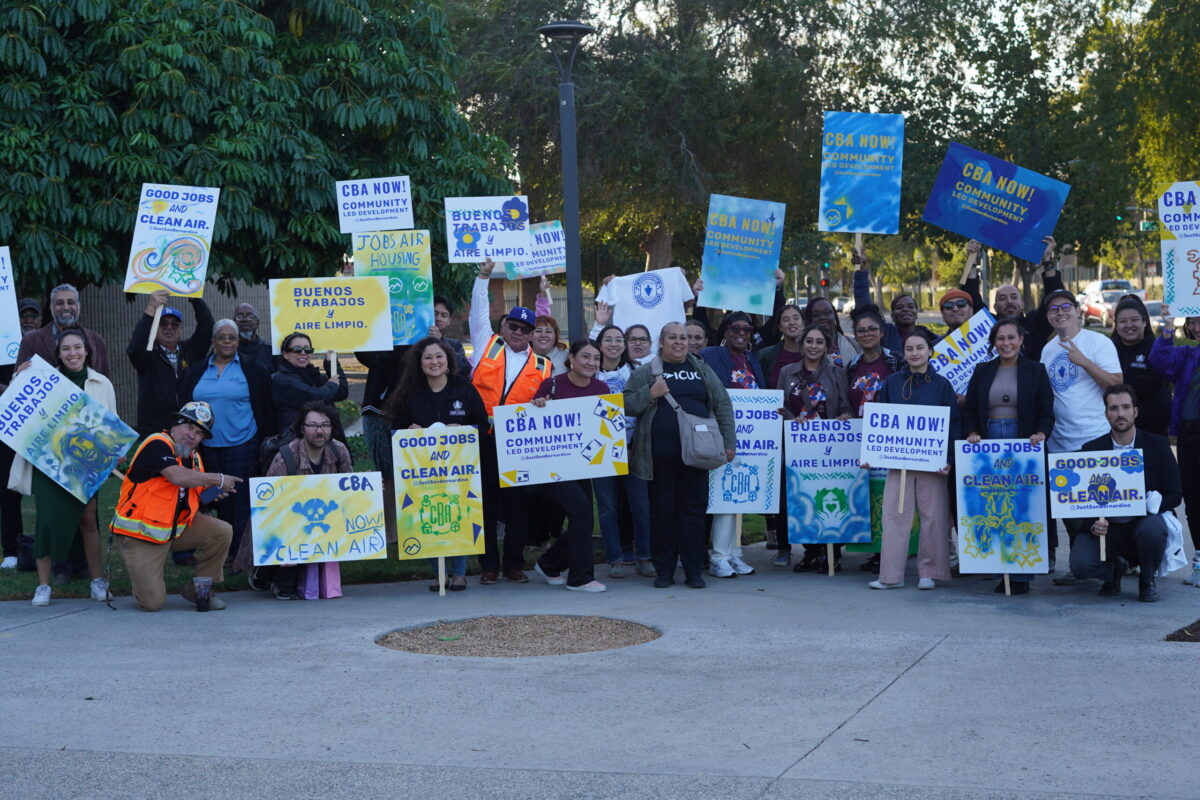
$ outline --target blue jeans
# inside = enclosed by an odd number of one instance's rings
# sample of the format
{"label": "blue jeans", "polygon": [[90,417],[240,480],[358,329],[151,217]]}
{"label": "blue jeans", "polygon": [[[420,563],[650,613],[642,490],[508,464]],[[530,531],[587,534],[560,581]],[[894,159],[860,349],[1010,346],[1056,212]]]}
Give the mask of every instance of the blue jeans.
{"label": "blue jeans", "polygon": [[[461,577],[466,575],[467,556],[463,555],[446,557],[446,573],[447,577]],[[429,561],[434,574],[435,580],[437,573],[437,558],[430,558]]]}
{"label": "blue jeans", "polygon": [[610,564],[629,559],[622,552],[618,519],[620,494],[623,490],[629,503],[634,530],[635,558],[639,560],[649,560],[651,556],[650,549],[650,515],[647,485],[645,481],[632,475],[592,479],[592,487],[596,500],[599,525],[604,546],[606,561]]}
{"label": "blue jeans", "polygon": [[[1016,418],[994,418],[988,420],[986,439],[1014,439],[1019,438]],[[1024,573],[1010,573],[1010,582],[1030,582],[1034,579],[1032,574]]]}

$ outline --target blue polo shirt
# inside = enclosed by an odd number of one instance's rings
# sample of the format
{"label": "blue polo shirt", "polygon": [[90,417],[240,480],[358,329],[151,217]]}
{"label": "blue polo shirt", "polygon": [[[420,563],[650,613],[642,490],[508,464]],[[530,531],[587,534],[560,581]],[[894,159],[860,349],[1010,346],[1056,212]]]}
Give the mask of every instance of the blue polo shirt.
{"label": "blue polo shirt", "polygon": [[219,375],[214,356],[209,355],[205,370],[193,392],[193,399],[208,402],[213,412],[212,437],[204,443],[211,447],[225,447],[243,444],[254,438],[258,433],[250,400],[249,387],[241,367],[239,355],[235,355],[232,361],[224,366]]}

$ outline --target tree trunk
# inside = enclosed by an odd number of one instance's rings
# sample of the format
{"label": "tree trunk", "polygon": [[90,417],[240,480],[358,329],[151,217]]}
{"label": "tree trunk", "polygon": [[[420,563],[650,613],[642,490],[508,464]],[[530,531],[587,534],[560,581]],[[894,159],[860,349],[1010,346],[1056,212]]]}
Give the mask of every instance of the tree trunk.
{"label": "tree trunk", "polygon": [[672,249],[673,233],[664,226],[660,225],[650,231],[641,244],[641,248],[646,255],[645,270],[647,271],[669,267],[673,262]]}
{"label": "tree trunk", "polygon": [[535,310],[536,298],[540,283],[540,278],[536,277],[524,278],[519,280],[519,293],[518,298],[520,305],[533,310]]}

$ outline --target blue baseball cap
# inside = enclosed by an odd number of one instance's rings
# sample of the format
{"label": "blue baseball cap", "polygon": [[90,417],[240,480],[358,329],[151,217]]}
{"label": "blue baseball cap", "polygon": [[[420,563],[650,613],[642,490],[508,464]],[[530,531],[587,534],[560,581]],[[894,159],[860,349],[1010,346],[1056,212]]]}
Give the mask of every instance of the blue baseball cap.
{"label": "blue baseball cap", "polygon": [[507,316],[508,320],[526,324],[532,329],[535,325],[536,317],[533,311],[528,308],[520,306],[516,306],[511,310]]}
{"label": "blue baseball cap", "polygon": [[164,306],[160,317],[173,316],[182,322],[182,314],[180,310],[174,307]]}

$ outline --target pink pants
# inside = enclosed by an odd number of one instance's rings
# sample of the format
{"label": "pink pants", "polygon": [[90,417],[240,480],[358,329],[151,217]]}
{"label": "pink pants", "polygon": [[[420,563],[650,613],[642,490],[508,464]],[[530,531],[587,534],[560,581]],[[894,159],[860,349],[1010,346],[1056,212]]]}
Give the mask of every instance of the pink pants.
{"label": "pink pants", "polygon": [[946,476],[931,472],[907,471],[903,511],[898,510],[900,490],[900,470],[892,469],[887,474],[884,496],[883,522],[879,581],[888,584],[902,583],[904,579],[914,504],[920,516],[920,531],[917,557],[919,577],[947,580],[951,577],[949,566],[949,500]]}

